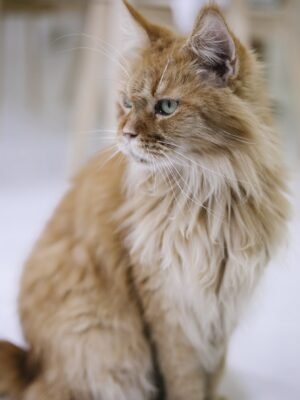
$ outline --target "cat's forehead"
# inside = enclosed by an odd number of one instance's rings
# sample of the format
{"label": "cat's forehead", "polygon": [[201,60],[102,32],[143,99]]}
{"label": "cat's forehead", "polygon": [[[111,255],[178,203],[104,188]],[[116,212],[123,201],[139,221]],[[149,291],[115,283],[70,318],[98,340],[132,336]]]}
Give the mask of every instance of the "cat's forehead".
{"label": "cat's forehead", "polygon": [[168,51],[160,55],[154,54],[143,59],[140,62],[133,71],[127,83],[126,92],[132,97],[143,98],[160,97],[165,96],[178,97],[182,89],[182,85],[186,79],[186,74],[188,73],[188,69],[183,67],[183,62],[174,51]]}
{"label": "cat's forehead", "polygon": [[147,98],[153,95],[154,91],[153,87],[155,82],[153,71],[148,68],[141,67],[134,71],[127,83],[126,91],[132,98],[136,97]]}

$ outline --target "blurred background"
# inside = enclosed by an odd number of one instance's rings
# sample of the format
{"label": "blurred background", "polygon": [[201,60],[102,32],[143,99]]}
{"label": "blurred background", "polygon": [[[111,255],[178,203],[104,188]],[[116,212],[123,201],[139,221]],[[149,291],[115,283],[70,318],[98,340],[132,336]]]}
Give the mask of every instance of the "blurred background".
{"label": "blurred background", "polygon": [[[16,311],[18,284],[22,265],[49,215],[68,186],[68,179],[89,156],[111,142],[115,124],[114,102],[119,70],[123,66],[120,51],[124,45],[125,21],[128,17],[120,0],[0,0],[0,337],[23,343]],[[228,355],[228,371],[224,379],[223,392],[235,400],[299,400],[300,394],[300,245],[300,0],[220,0],[219,4],[223,7],[233,29],[244,42],[253,45],[266,64],[266,78],[278,126],[291,172],[291,196],[295,211],[290,226],[290,238],[286,247],[270,267],[249,310],[233,338]],[[183,32],[188,32],[199,9],[205,0],[137,0],[132,2],[147,16]]]}

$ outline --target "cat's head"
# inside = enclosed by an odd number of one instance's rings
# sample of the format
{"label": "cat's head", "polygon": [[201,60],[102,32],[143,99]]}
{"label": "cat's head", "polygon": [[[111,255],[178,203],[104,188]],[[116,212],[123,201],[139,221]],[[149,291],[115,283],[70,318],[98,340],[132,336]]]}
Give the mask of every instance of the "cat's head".
{"label": "cat's head", "polygon": [[233,34],[227,24],[220,9],[215,5],[210,5],[203,8],[197,17],[191,34],[187,37],[180,37],[168,29],[150,23],[125,1],[124,2],[135,21],[148,37],[145,43],[136,56],[131,60],[118,101],[118,140],[121,150],[132,159],[144,165],[155,166],[171,162],[184,165],[188,159],[210,157],[228,156],[236,150],[240,151],[250,145],[254,139],[251,124],[251,114],[260,107],[261,96],[259,68],[251,51],[247,50]]}

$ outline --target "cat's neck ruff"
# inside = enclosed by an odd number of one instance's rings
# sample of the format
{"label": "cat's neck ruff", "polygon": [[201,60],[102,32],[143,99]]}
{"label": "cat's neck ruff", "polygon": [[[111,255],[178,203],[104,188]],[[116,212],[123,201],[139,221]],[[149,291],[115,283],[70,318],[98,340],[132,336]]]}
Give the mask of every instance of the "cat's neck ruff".
{"label": "cat's neck ruff", "polygon": [[[190,162],[189,169],[185,168],[174,170],[165,168],[160,171],[154,172],[133,162],[129,162],[127,172],[125,176],[125,188],[127,200],[122,210],[122,218],[125,226],[131,232],[129,235],[131,254],[138,254],[138,258],[146,264],[152,262],[155,254],[164,267],[169,267],[174,264],[174,255],[178,249],[179,243],[193,242],[193,237],[202,237],[203,245],[211,247],[212,245],[223,241],[223,231],[224,221],[228,225],[228,218],[227,211],[230,206],[233,189],[237,183],[237,178],[229,178],[225,174],[215,170],[204,169],[197,165]],[[204,254],[198,251],[199,247],[195,242],[191,247],[191,252],[196,258],[193,263],[200,263],[199,258]],[[172,246],[177,240],[176,251]],[[178,264],[180,264],[180,255],[178,255]],[[198,224],[201,220],[206,222]],[[206,234],[200,232],[204,229]]]}
{"label": "cat's neck ruff", "polygon": [[[122,221],[121,225],[126,231],[126,238],[133,260],[140,264],[149,265],[156,263],[163,268],[184,268],[201,267],[199,271],[203,285],[215,285],[220,262],[227,254],[240,254],[239,265],[244,265],[248,251],[258,250],[267,239],[263,237],[264,233],[259,225],[253,225],[247,204],[250,196],[256,195],[258,200],[260,189],[258,185],[250,185],[249,181],[243,180],[248,176],[238,175],[239,170],[224,158],[223,163],[219,162],[219,170],[205,162],[205,169],[191,162],[189,171],[182,169],[186,173],[182,177],[181,185],[172,183],[172,173],[167,177],[163,172],[154,174],[151,170],[129,161],[124,183],[126,200],[119,214]],[[183,184],[186,179],[186,187],[183,191]]]}
{"label": "cat's neck ruff", "polygon": [[256,188],[239,173],[242,169],[238,169],[224,157],[216,161],[212,162],[208,159],[197,161],[192,158],[183,165],[167,162],[163,163],[155,169],[146,165],[129,160],[125,178],[125,190],[130,198],[134,197],[155,198],[167,198],[177,210],[194,207],[203,209],[208,204],[214,201],[218,202],[225,198],[227,202],[231,201],[231,194],[242,200],[244,196],[249,196],[253,192],[257,192],[257,186]]}

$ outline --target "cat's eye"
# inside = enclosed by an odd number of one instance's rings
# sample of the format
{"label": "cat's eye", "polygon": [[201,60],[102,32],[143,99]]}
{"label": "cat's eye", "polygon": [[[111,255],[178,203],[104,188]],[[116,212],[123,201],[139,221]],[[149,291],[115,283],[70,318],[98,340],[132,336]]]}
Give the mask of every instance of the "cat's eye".
{"label": "cat's eye", "polygon": [[124,108],[129,109],[133,108],[132,107],[132,104],[129,99],[125,96],[124,96],[123,100],[123,104]]}
{"label": "cat's eye", "polygon": [[178,107],[178,102],[177,100],[169,99],[162,99],[157,102],[155,106],[155,113],[164,116],[168,116],[174,113]]}

